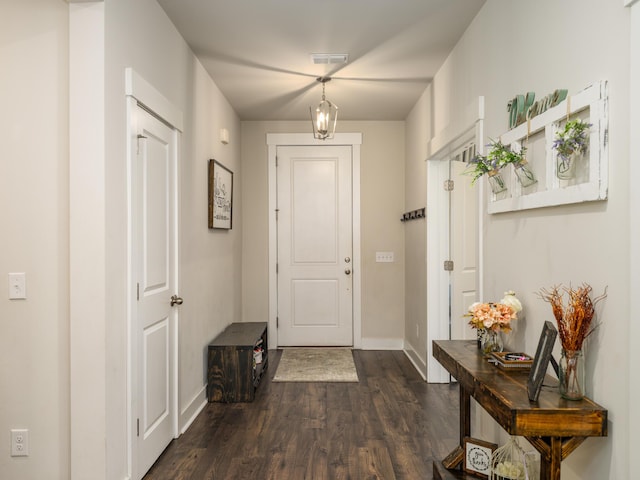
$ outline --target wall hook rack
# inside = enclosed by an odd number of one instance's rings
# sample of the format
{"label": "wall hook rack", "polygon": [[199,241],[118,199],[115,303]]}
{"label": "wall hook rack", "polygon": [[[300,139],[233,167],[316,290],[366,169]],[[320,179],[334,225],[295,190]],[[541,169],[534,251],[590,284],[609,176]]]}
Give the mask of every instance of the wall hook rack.
{"label": "wall hook rack", "polygon": [[407,212],[405,212],[400,220],[403,222],[411,220],[413,220],[426,217],[425,210],[426,212],[426,207],[422,208]]}

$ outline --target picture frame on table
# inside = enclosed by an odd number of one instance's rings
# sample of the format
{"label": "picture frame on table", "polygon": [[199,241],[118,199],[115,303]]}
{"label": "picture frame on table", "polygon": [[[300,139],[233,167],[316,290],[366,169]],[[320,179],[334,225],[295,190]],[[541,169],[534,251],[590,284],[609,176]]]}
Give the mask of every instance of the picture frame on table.
{"label": "picture frame on table", "polygon": [[497,444],[492,443],[470,437],[465,437],[463,443],[463,451],[464,455],[463,466],[463,470],[467,473],[478,477],[488,479],[491,473],[491,462],[493,451],[497,450]]}
{"label": "picture frame on table", "polygon": [[558,332],[554,325],[549,321],[545,321],[540,337],[537,348],[531,368],[528,380],[527,388],[529,400],[533,402],[537,402],[540,392],[547,370],[550,361],[552,361],[552,352]]}
{"label": "picture frame on table", "polygon": [[233,172],[216,160],[210,159],[208,167],[208,227],[211,229],[232,229],[233,197]]}

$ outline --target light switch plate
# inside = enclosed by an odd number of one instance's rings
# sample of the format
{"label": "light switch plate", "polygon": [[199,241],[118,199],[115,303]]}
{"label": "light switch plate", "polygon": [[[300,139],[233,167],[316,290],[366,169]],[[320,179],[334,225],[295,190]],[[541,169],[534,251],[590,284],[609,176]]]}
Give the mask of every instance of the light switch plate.
{"label": "light switch plate", "polygon": [[390,263],[394,262],[394,252],[376,252],[376,262],[379,263]]}
{"label": "light switch plate", "polygon": [[9,299],[26,299],[26,273],[9,273],[8,281],[9,293]]}

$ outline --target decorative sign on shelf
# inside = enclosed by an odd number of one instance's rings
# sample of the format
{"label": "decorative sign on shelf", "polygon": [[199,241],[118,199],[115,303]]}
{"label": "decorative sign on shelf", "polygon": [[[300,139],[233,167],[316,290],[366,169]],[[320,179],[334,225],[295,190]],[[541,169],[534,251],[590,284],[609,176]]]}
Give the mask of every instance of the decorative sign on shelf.
{"label": "decorative sign on shelf", "polygon": [[507,103],[507,110],[509,113],[509,129],[512,129],[538,115],[559,104],[567,98],[568,90],[564,89],[557,89],[552,93],[535,102],[535,92],[529,92],[525,95],[517,95]]}

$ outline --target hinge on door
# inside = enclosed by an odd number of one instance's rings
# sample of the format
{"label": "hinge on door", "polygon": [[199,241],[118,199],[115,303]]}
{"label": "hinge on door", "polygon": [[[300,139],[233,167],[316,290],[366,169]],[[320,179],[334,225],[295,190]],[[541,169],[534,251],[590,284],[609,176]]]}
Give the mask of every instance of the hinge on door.
{"label": "hinge on door", "polygon": [[139,417],[137,420],[137,437],[139,437],[140,430],[139,427]]}
{"label": "hinge on door", "polygon": [[444,181],[443,187],[445,191],[453,191],[454,189],[454,181],[450,179]]}
{"label": "hinge on door", "polygon": [[454,267],[454,262],[451,260],[445,260],[444,263],[444,271],[453,271]]}
{"label": "hinge on door", "polygon": [[280,264],[276,263],[276,274],[280,273],[279,272],[279,265]]}
{"label": "hinge on door", "polygon": [[275,165],[277,169],[278,166],[278,158],[276,155],[275,160]]}
{"label": "hinge on door", "polygon": [[279,317],[276,317],[276,328],[280,327],[279,326]]}
{"label": "hinge on door", "polygon": [[278,221],[279,215],[279,209],[275,209],[275,220]]}
{"label": "hinge on door", "polygon": [[140,297],[139,294],[139,283],[137,283],[136,287],[137,293],[136,291],[137,298],[138,302]]}

